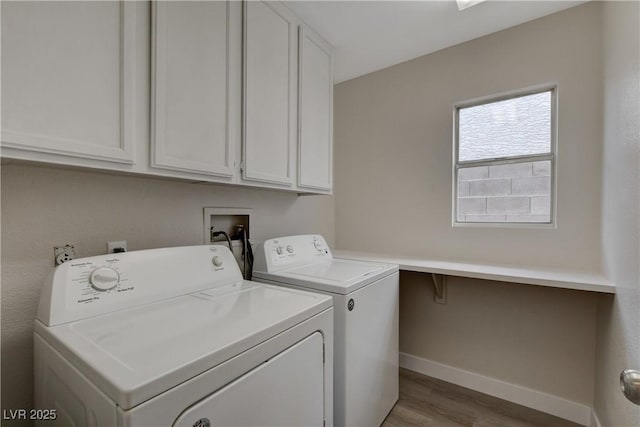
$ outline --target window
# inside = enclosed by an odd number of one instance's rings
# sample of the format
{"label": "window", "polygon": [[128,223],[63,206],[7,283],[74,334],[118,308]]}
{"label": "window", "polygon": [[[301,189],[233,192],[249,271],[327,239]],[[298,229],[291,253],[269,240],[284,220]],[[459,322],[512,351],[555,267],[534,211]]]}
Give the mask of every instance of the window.
{"label": "window", "polygon": [[454,225],[466,224],[507,223],[553,224],[555,208],[554,190],[555,184],[556,87],[546,87],[466,102],[455,106],[454,165],[454,219]]}

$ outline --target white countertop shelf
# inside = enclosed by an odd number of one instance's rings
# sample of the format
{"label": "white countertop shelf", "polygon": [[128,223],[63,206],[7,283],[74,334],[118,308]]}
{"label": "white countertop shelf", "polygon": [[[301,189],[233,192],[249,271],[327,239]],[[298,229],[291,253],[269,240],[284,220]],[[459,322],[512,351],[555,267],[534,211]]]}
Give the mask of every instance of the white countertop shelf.
{"label": "white countertop shelf", "polygon": [[601,275],[568,270],[540,269],[521,268],[483,264],[475,264],[426,259],[344,250],[333,250],[333,257],[373,261],[398,264],[400,269],[406,271],[422,272],[464,277],[517,283],[559,288],[615,294],[615,285]]}

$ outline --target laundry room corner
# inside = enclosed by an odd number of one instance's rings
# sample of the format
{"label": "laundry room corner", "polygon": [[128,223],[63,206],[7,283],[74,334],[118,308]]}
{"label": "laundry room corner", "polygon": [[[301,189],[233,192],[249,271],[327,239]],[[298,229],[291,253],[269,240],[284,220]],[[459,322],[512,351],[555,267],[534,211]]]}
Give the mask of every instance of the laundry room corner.
{"label": "laundry room corner", "polygon": [[0,425],[13,426],[162,427],[408,427],[640,427],[640,0],[375,0],[208,0],[0,1],[1,64],[0,187]]}

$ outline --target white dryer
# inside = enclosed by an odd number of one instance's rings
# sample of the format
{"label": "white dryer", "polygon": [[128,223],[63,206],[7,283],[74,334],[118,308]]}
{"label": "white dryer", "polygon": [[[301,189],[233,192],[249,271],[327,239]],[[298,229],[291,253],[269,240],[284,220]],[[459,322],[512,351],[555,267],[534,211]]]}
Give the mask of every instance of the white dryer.
{"label": "white dryer", "polygon": [[398,400],[398,360],[399,274],[397,265],[333,258],[325,239],[319,235],[300,235],[267,240],[257,249],[252,279],[271,284],[323,293],[333,297],[335,322],[334,369],[334,425],[341,426],[373,427],[381,424]]}
{"label": "white dryer", "polygon": [[298,426],[323,426],[332,422],[332,395],[333,313],[329,296],[244,281],[230,250],[221,246],[192,246],[121,253],[74,260],[57,267],[43,287],[34,333],[36,406],[53,414],[59,425],[78,426]]}

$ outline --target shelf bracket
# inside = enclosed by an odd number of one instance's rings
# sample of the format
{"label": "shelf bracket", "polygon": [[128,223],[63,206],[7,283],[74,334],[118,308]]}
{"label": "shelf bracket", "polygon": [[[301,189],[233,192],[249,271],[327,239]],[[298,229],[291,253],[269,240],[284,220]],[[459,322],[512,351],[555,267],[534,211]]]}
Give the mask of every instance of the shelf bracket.
{"label": "shelf bracket", "polygon": [[434,287],[434,302],[441,304],[447,304],[447,284],[446,275],[431,273],[431,275]]}

